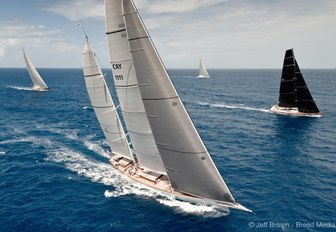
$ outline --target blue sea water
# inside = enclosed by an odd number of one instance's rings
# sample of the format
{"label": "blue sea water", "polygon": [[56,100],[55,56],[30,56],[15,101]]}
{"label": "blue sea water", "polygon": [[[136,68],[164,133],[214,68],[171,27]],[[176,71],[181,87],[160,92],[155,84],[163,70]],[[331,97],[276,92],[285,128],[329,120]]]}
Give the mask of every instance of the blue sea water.
{"label": "blue sea water", "polygon": [[[253,210],[255,214],[232,210],[228,216],[208,206],[195,206],[162,196],[158,193],[126,180],[108,164],[108,148],[89,102],[81,69],[39,69],[51,90],[47,92],[35,92],[30,90],[31,82],[25,69],[0,69],[0,231],[214,231],[335,231],[336,215],[336,123],[336,70],[303,70],[306,81],[324,117],[320,118],[280,116],[268,111],[272,104],[277,103],[281,70],[209,70],[212,79],[204,80],[197,79],[197,70],[168,70],[173,81],[213,159],[235,198],[240,203]],[[110,70],[106,70],[109,87],[113,87]]]}

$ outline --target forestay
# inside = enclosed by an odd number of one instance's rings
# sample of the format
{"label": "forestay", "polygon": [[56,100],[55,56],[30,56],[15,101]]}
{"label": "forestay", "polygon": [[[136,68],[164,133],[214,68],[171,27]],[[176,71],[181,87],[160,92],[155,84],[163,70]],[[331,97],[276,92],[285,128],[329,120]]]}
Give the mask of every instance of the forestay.
{"label": "forestay", "polygon": [[112,98],[107,86],[103,75],[96,59],[96,57],[88,39],[86,37],[86,42],[85,46],[83,50],[83,69],[85,80],[86,87],[88,91],[89,97],[97,118],[103,131],[109,145],[112,149],[112,153],[119,155],[133,158],[130,150],[126,136],[121,124],[119,117],[117,113],[116,108],[113,103]]}
{"label": "forestay", "polygon": [[172,186],[176,190],[190,194],[216,200],[227,202],[235,205],[236,203],[230,192],[219,173],[193,124],[183,104],[174,87],[162,62],[132,1],[128,0],[123,0],[123,10],[126,26],[126,30],[128,38],[135,71],[143,102],[152,131]]}
{"label": "forestay", "polygon": [[140,167],[161,173],[166,174],[163,164],[154,140],[141,97],[130,54],[129,49],[124,21],[122,14],[121,0],[105,0],[106,33],[108,41],[110,58],[116,90],[125,122],[132,144],[136,156]]}

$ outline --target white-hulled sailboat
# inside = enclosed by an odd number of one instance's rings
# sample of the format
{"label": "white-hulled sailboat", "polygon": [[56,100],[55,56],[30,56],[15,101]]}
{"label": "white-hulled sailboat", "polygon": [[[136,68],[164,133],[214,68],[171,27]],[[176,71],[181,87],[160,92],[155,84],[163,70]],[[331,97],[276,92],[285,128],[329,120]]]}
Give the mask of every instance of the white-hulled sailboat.
{"label": "white-hulled sailboat", "polygon": [[24,58],[29,76],[31,77],[33,84],[32,90],[37,91],[45,91],[49,90],[48,86],[47,86],[38,72],[26,54],[25,50],[22,48]]}
{"label": "white-hulled sailboat", "polygon": [[218,171],[191,120],[179,96],[176,91],[164,66],[140,17],[132,0],[105,0],[106,20],[106,33],[109,45],[110,59],[112,65],[115,84],[121,107],[134,149],[133,153],[136,158],[126,166],[120,164],[120,155],[113,155],[110,160],[111,164],[118,170],[134,180],[167,194],[186,201],[210,205],[227,212],[232,208],[252,212],[236,202]]}
{"label": "white-hulled sailboat", "polygon": [[202,59],[200,59],[199,66],[199,73],[198,78],[203,79],[205,79],[210,78],[210,77],[204,64]]}
{"label": "white-hulled sailboat", "polygon": [[301,72],[298,64],[295,58],[293,49],[288,49],[285,54],[282,72],[280,88],[279,93],[279,102],[277,105],[273,105],[270,110],[275,113],[286,115],[303,116],[309,116],[318,117],[322,116],[310,92]]}
{"label": "white-hulled sailboat", "polygon": [[131,163],[134,163],[134,159],[129,146],[126,135],[124,131],[119,117],[117,112],[117,108],[115,107],[110,93],[101,70],[97,61],[96,56],[86,35],[86,42],[83,51],[83,70],[85,83],[91,103],[99,123],[109,145],[112,149],[112,155],[119,157],[118,161],[120,166],[124,166],[125,167]]}

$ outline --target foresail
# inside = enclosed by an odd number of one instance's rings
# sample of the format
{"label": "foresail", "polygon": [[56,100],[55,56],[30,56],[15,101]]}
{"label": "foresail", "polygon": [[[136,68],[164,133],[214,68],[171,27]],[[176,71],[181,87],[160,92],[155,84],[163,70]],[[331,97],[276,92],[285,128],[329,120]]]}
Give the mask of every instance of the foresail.
{"label": "foresail", "polygon": [[295,70],[295,62],[294,54],[292,49],[288,49],[285,54],[282,72],[280,88],[279,94],[279,106],[282,107],[297,107],[296,98],[295,83],[296,85]]}
{"label": "foresail", "polygon": [[136,156],[140,167],[153,171],[166,174],[166,171],[164,167],[153,137],[152,133],[141,98],[139,87],[136,79],[127,39],[126,30],[122,13],[122,9],[121,0],[105,0],[106,33],[108,41],[110,58],[116,90],[119,100],[123,116],[132,144]]}
{"label": "foresail", "polygon": [[98,64],[94,53],[87,38],[85,46],[83,50],[83,69],[86,87],[88,92],[91,103],[104,134],[109,145],[111,147],[114,154],[125,156],[133,159],[128,143],[125,133],[123,129],[118,115],[111,96],[105,81],[104,77]]}
{"label": "foresail", "polygon": [[123,0],[123,10],[126,26],[128,39],[137,79],[147,116],[158,148],[167,171],[168,176],[172,186],[176,190],[193,195],[236,204],[234,199],[219,173],[194,126],[182,102],[175,89],[159,56],[132,1],[128,0]]}
{"label": "foresail", "polygon": [[319,113],[319,110],[316,104],[313,99],[312,95],[311,95],[307,85],[300,70],[298,63],[297,62],[295,58],[295,73],[296,77],[297,101],[298,108],[300,112],[309,113]]}
{"label": "foresail", "polygon": [[35,86],[36,86],[47,89],[48,87],[45,83],[40,75],[37,71],[36,69],[26,54],[25,50],[23,49],[22,48],[26,65],[29,75],[31,78],[34,85]]}

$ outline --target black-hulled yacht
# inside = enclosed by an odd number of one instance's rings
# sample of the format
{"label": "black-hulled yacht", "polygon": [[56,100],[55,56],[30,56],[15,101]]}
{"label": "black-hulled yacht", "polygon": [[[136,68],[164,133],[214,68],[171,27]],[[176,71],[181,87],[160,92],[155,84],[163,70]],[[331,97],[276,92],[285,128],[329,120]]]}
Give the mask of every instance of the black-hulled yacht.
{"label": "black-hulled yacht", "polygon": [[300,116],[322,116],[319,110],[312,97],[301,72],[298,64],[295,58],[293,49],[288,49],[285,54],[282,73],[281,80],[279,95],[279,103],[271,107],[270,111],[281,114]]}

